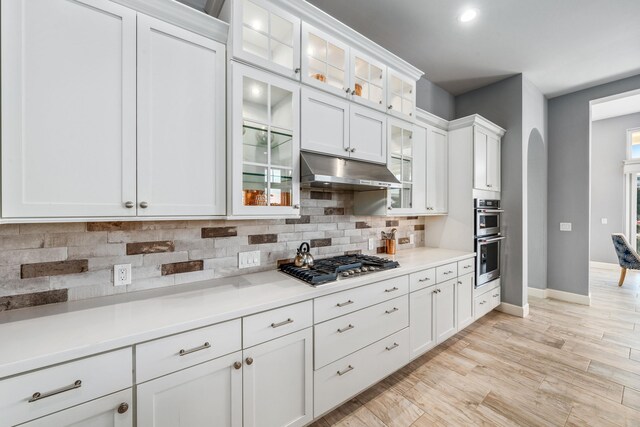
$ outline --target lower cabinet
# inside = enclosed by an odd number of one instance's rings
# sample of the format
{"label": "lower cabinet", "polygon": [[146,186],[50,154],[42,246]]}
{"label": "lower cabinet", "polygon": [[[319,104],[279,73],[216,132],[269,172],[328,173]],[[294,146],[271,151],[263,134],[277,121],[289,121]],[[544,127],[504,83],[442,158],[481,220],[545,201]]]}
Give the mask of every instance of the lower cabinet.
{"label": "lower cabinet", "polygon": [[436,287],[432,286],[412,293],[410,295],[410,334],[411,356],[412,359],[424,353],[432,348],[436,345],[435,332],[434,309],[436,294]]}
{"label": "lower cabinet", "polygon": [[437,289],[435,307],[436,329],[436,338],[437,344],[439,344],[455,334],[457,332],[456,305],[456,288],[457,280],[453,279],[443,283],[436,285]]}
{"label": "lower cabinet", "polygon": [[[306,425],[313,420],[313,368],[312,343],[313,337],[312,328],[308,328],[243,350],[243,385],[244,427],[271,427],[275,426],[294,427]],[[188,425],[194,426],[199,424],[193,423]]]}
{"label": "lower cabinet", "polygon": [[187,427],[213,425],[224,427],[242,427],[242,355],[240,351],[147,382],[137,386],[137,427]]}
{"label": "lower cabinet", "polygon": [[457,303],[457,326],[458,332],[474,322],[474,273],[458,277],[456,289]]}
{"label": "lower cabinet", "polygon": [[475,290],[474,307],[474,319],[476,320],[490,312],[501,304],[501,294],[500,279],[497,279]]}
{"label": "lower cabinet", "polygon": [[132,393],[131,388],[55,413],[21,425],[23,427],[70,427],[74,426],[93,427],[129,427],[133,426],[133,406]]}

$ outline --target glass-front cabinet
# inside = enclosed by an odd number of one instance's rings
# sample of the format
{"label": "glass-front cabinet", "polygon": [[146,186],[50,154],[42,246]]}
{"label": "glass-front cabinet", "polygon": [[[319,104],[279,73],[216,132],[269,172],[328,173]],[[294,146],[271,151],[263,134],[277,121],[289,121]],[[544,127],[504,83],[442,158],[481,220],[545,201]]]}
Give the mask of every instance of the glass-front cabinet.
{"label": "glass-front cabinet", "polygon": [[382,111],[386,111],[385,102],[385,90],[387,67],[383,64],[351,48],[350,62],[351,72],[351,99],[366,106]]}
{"label": "glass-front cabinet", "polygon": [[393,70],[389,69],[387,83],[387,107],[389,114],[408,120],[413,121],[415,116],[416,102],[416,82],[410,78],[401,75]]}
{"label": "glass-front cabinet", "polygon": [[291,78],[299,79],[300,69],[300,19],[264,0],[234,0],[234,5],[232,25],[233,35],[233,56],[242,59]]}
{"label": "glass-front cabinet", "polygon": [[403,187],[388,190],[388,214],[393,215],[408,213],[422,213],[424,209],[420,201],[424,198],[424,188],[421,184],[424,180],[424,162],[426,131],[422,128],[403,121],[389,118],[387,127],[388,131],[388,166],[390,170],[401,183]]}
{"label": "glass-front cabinet", "polygon": [[301,77],[303,82],[342,97],[346,97],[350,94],[349,49],[347,45],[308,24],[303,22],[302,29]]}
{"label": "glass-front cabinet", "polygon": [[232,63],[232,128],[230,132],[230,151],[232,155],[232,177],[231,203],[233,215],[299,215],[299,85],[289,80],[237,63]]}

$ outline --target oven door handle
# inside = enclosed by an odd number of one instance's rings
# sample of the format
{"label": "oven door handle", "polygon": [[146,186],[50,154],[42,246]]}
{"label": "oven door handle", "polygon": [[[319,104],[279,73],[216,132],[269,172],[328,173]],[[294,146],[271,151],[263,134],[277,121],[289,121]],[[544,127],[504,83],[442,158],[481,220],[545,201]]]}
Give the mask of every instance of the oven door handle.
{"label": "oven door handle", "polygon": [[504,210],[502,209],[477,209],[477,212],[480,213],[486,213],[493,214],[504,213]]}
{"label": "oven door handle", "polygon": [[496,236],[498,237],[493,237],[485,239],[483,238],[478,239],[478,243],[480,244],[484,244],[491,243],[502,240],[506,238],[506,236]]}

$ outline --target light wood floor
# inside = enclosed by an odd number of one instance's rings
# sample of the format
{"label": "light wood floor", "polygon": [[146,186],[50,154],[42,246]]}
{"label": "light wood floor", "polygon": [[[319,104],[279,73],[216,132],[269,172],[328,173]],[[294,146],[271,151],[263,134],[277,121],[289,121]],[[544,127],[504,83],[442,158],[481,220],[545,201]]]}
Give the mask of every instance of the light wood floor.
{"label": "light wood floor", "polygon": [[457,425],[540,426],[611,426],[640,425],[640,272],[629,271],[624,288],[617,287],[618,270],[592,269],[591,292],[593,305],[589,307],[550,300],[530,298],[530,317],[522,319],[496,312],[491,313],[422,357],[316,422],[313,427],[343,426],[354,427],[387,427]]}

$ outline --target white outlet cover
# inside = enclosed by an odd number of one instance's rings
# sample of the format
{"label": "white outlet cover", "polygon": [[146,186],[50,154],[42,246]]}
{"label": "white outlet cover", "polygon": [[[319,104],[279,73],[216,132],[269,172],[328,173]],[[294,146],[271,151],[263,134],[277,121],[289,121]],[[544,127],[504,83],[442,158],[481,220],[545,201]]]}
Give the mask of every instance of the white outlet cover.
{"label": "white outlet cover", "polygon": [[245,268],[260,266],[260,251],[252,251],[248,252],[242,252],[238,253],[238,268],[242,269]]}
{"label": "white outlet cover", "polygon": [[603,225],[607,225],[608,223],[608,218],[601,218],[601,224]]}
{"label": "white outlet cover", "polygon": [[415,235],[413,234],[409,234],[409,243],[411,244],[415,244]]}
{"label": "white outlet cover", "polygon": [[374,250],[375,248],[375,238],[369,238],[368,241],[368,250]]}
{"label": "white outlet cover", "polygon": [[560,231],[572,231],[572,223],[566,222],[561,222],[560,225]]}
{"label": "white outlet cover", "polygon": [[114,265],[114,281],[113,279],[114,286],[121,286],[130,285],[132,282],[132,277],[131,264],[123,264],[119,265]]}

